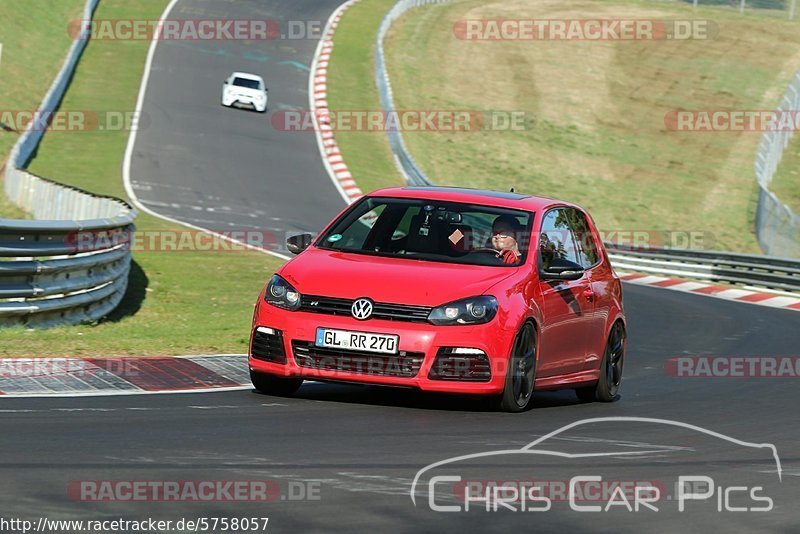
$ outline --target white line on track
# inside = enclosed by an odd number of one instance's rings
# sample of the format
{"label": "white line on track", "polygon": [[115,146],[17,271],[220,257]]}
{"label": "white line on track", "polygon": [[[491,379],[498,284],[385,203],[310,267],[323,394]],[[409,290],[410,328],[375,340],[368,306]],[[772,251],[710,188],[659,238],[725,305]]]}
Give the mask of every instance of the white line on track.
{"label": "white line on track", "polygon": [[239,386],[221,387],[189,389],[162,391],[126,390],[108,390],[81,392],[68,392],[30,393],[8,393],[0,396],[0,399],[11,398],[59,398],[82,397],[116,396],[129,395],[149,395],[172,394],[199,393],[210,393],[251,390],[254,388],[249,385],[243,385]]}
{"label": "white line on track", "polygon": [[[243,406],[235,405],[190,405],[186,408],[195,409],[207,410],[224,409],[239,409]],[[259,406],[267,407],[284,406],[288,406],[287,404],[279,403],[263,403]]]}
{"label": "white line on track", "polygon": [[234,409],[239,410],[245,408],[278,407],[285,407],[289,405],[278,403],[262,403],[257,405],[210,405],[206,406],[200,405],[195,405],[168,407],[135,407],[101,408],[94,407],[78,408],[69,407],[61,408],[29,409],[6,409],[0,410],[1,414],[12,413],[38,413],[61,412],[106,412],[129,411],[159,411],[169,409],[178,409],[182,408],[193,409]]}

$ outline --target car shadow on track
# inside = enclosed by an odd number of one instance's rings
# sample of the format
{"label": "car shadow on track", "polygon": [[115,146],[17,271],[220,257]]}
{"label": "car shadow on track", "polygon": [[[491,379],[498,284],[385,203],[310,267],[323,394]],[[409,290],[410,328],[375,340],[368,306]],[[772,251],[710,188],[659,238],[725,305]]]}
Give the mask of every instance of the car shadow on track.
{"label": "car shadow on track", "polygon": [[[293,397],[295,399],[363,405],[448,411],[489,412],[497,410],[497,403],[493,399],[478,396],[424,392],[420,390],[369,385],[335,384],[316,382],[305,382]],[[560,407],[581,404],[572,390],[535,393],[531,410]]]}

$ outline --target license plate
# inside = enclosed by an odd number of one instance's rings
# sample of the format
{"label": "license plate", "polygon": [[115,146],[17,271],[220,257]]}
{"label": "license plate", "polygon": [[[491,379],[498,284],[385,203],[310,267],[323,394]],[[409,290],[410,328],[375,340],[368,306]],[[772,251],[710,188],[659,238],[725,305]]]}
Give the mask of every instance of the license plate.
{"label": "license plate", "polygon": [[349,331],[321,328],[317,328],[315,345],[319,347],[338,348],[388,354],[396,354],[398,351],[398,345],[399,335],[392,335]]}

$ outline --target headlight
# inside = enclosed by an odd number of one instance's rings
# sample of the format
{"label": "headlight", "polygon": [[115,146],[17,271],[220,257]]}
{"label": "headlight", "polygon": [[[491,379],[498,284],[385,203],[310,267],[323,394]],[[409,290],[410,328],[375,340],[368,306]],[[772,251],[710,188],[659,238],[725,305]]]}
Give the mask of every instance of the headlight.
{"label": "headlight", "polygon": [[300,307],[300,293],[283,278],[276,274],[271,279],[267,286],[265,293],[264,300],[268,303],[277,307],[294,311]]}
{"label": "headlight", "polygon": [[497,313],[498,305],[496,298],[492,296],[476,296],[446,304],[433,309],[429,315],[428,320],[435,325],[446,325],[479,324],[486,323],[492,320]]}

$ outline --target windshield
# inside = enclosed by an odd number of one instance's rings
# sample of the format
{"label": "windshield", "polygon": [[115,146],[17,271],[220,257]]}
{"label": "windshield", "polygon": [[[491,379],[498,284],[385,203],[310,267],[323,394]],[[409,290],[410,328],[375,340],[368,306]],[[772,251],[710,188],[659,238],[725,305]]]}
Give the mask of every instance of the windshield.
{"label": "windshield", "polygon": [[260,81],[256,80],[237,77],[233,81],[233,86],[243,87],[253,89],[260,89]]}
{"label": "windshield", "polygon": [[468,204],[414,199],[382,198],[376,197],[363,200],[340,217],[317,242],[318,248],[371,255],[487,266],[515,266],[523,263],[527,254],[533,213],[523,211]]}

